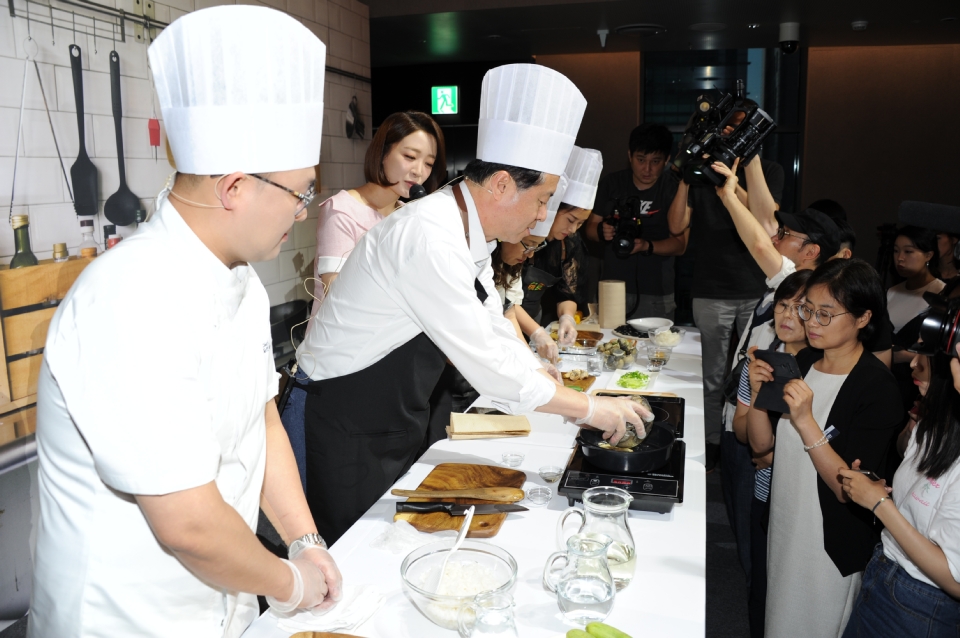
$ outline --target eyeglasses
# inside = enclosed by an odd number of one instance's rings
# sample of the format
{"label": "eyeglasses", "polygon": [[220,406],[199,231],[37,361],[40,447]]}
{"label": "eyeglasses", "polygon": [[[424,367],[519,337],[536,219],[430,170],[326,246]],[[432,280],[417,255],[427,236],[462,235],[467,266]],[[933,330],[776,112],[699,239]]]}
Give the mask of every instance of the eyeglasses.
{"label": "eyeglasses", "polygon": [[524,249],[523,254],[526,255],[531,255],[541,250],[547,246],[548,242],[545,240],[539,244],[535,246],[529,246],[521,241],[520,242]]}
{"label": "eyeglasses", "polygon": [[300,193],[282,185],[274,182],[266,178],[256,174],[249,174],[253,177],[283,190],[296,197],[300,202],[294,213],[294,217],[298,216],[316,197],[316,187],[313,183],[306,193]]}
{"label": "eyeglasses", "polygon": [[791,316],[798,312],[799,304],[790,305],[784,302],[779,302],[774,308],[774,314],[783,314],[788,311]]}
{"label": "eyeglasses", "polygon": [[804,244],[811,243],[811,239],[807,237],[794,233],[792,233],[782,226],[778,227],[776,236],[778,241],[782,241],[786,236],[790,236],[795,237],[801,240]]}
{"label": "eyeglasses", "polygon": [[848,312],[832,314],[822,309],[814,311],[804,305],[797,305],[797,311],[799,316],[804,322],[808,321],[812,318],[815,318],[818,324],[825,327],[831,324],[832,318],[852,313]]}

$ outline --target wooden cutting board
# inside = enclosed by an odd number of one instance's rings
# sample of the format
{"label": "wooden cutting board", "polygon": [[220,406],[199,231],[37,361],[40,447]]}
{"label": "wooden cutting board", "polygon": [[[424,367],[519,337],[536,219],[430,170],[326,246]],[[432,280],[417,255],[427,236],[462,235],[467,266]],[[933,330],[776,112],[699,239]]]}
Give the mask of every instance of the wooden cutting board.
{"label": "wooden cutting board", "polygon": [[[419,490],[440,490],[488,487],[504,487],[521,488],[527,478],[524,472],[499,466],[468,464],[445,463],[436,466],[417,488]],[[396,513],[393,520],[405,520],[415,527],[418,531],[430,533],[448,530],[459,530],[464,518],[443,513],[418,514],[414,513]],[[472,538],[489,538],[496,535],[507,517],[506,513],[474,516],[467,537]],[[470,499],[453,499],[459,504],[487,504],[493,501]],[[428,502],[448,499],[409,498],[409,502]]]}
{"label": "wooden cutting board", "polygon": [[575,381],[563,379],[565,387],[570,388],[578,389],[582,392],[586,392],[591,388],[595,381],[596,377],[591,376],[586,378]]}

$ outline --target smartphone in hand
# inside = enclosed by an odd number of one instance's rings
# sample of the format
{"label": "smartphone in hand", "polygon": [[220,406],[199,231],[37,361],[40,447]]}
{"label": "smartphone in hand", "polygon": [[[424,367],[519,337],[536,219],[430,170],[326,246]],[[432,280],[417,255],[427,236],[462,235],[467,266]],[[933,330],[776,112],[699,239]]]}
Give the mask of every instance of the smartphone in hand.
{"label": "smartphone in hand", "polygon": [[797,360],[792,354],[759,349],[753,352],[756,358],[769,364],[773,369],[774,380],[763,383],[756,399],[756,407],[786,414],[790,413],[790,408],[783,399],[784,387],[790,380],[803,378]]}
{"label": "smartphone in hand", "polygon": [[868,477],[873,481],[878,481],[883,480],[873,471],[869,470],[859,469],[858,472]]}

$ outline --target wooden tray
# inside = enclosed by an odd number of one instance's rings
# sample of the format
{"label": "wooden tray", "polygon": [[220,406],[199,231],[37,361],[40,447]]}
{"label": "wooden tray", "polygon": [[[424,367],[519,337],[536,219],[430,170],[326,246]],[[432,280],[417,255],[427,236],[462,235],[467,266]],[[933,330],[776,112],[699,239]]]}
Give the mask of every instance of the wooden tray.
{"label": "wooden tray", "polygon": [[586,392],[591,388],[595,381],[596,377],[591,376],[586,378],[575,381],[563,379],[564,385],[566,388],[578,389],[582,392]]}
{"label": "wooden tray", "polygon": [[[524,472],[498,466],[467,464],[444,463],[436,466],[416,489],[421,490],[440,490],[488,487],[506,487],[521,488],[527,478]],[[418,514],[413,513],[395,513],[394,520],[405,520],[415,527],[418,531],[431,533],[448,530],[459,530],[463,517],[453,516],[443,513]],[[467,538],[489,538],[495,536],[507,517],[506,513],[474,516]],[[454,499],[461,504],[476,504],[493,503],[489,501],[471,499]],[[410,498],[409,502],[429,502],[446,499]]]}

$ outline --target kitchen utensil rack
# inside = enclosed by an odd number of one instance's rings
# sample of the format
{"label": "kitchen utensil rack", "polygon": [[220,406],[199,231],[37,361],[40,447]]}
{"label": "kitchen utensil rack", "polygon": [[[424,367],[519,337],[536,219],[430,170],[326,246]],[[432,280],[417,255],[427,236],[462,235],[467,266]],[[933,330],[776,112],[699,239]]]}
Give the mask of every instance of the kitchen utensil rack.
{"label": "kitchen utensil rack", "polygon": [[[52,38],[54,27],[92,36],[105,42],[127,42],[128,37],[136,38],[141,41],[149,42],[168,24],[146,15],[133,14],[88,0],[51,0],[44,2],[37,0],[6,0],[10,16],[28,20],[31,37],[39,38],[44,36],[43,27],[47,27]],[[104,47],[104,51],[108,52],[109,48]]]}

